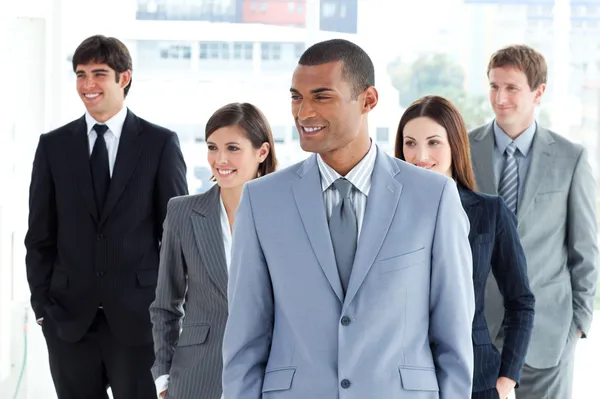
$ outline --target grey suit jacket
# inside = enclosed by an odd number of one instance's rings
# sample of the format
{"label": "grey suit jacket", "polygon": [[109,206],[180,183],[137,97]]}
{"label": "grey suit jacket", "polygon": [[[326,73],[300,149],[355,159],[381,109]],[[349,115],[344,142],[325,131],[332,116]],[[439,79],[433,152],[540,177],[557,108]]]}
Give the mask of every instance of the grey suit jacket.
{"label": "grey suit jacket", "polygon": [[418,168],[378,151],[364,221],[347,293],[343,294],[329,233],[316,156],[286,169],[246,184],[235,221],[229,289],[229,314],[224,341],[224,369],[223,382],[225,399],[328,399],[403,398],[408,399],[469,398],[471,394],[473,363],[471,328],[474,311],[471,252],[468,240],[468,220],[462,208],[455,183],[444,176]]}
{"label": "grey suit jacket", "polygon": [[220,218],[219,186],[215,186],[207,192],[199,195],[176,197],[169,202],[164,227],[156,298],[150,308],[156,359],[152,369],[154,379],[165,374],[170,374],[168,398],[185,399],[217,399],[221,397],[222,361],[222,341],[227,315],[227,271]]}
{"label": "grey suit jacket", "polygon": [[[597,280],[597,231],[595,211],[595,184],[584,148],[547,129],[538,127],[533,141],[531,163],[526,177],[523,196],[517,210],[518,232],[526,255],[530,285],[536,299],[534,330],[525,363],[536,368],[549,368],[557,365],[565,347],[567,340],[576,339],[577,329],[587,333],[592,321],[593,302]],[[494,143],[493,123],[473,130],[469,135],[477,185],[483,193],[497,194],[492,163]],[[501,327],[504,310],[501,297],[496,283],[491,275],[486,294],[486,316],[492,336],[496,336]]]}

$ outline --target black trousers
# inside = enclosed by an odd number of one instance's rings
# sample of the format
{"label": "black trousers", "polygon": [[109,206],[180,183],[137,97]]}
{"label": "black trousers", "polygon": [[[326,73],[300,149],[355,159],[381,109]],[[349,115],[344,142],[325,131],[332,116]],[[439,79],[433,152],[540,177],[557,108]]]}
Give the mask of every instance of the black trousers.
{"label": "black trousers", "polygon": [[499,395],[497,390],[494,388],[495,389],[484,390],[486,391],[474,392],[472,394],[471,399],[499,399]]}
{"label": "black trousers", "polygon": [[153,343],[134,347],[126,345],[117,340],[111,332],[103,311],[100,308],[93,322],[85,336],[79,341],[75,343],[65,342],[57,336],[54,323],[51,319],[45,318],[42,326],[48,349],[50,368],[58,399],[108,399],[107,390],[110,386],[114,399],[147,399],[156,397],[156,390],[150,370],[154,360]]}

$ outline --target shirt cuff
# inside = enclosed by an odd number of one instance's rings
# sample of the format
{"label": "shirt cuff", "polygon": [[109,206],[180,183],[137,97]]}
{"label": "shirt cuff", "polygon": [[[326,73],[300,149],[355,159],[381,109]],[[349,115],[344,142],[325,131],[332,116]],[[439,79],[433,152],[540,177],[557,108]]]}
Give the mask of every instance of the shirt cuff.
{"label": "shirt cuff", "polygon": [[157,395],[159,398],[161,393],[168,389],[169,378],[169,374],[165,374],[158,377],[155,381]]}

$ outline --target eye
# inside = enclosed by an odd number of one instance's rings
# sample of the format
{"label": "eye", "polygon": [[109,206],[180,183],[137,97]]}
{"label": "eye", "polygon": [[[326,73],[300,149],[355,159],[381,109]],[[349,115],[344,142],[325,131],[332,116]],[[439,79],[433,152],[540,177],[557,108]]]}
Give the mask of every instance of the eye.
{"label": "eye", "polygon": [[413,147],[415,144],[415,142],[411,141],[407,141],[403,144],[408,147]]}
{"label": "eye", "polygon": [[228,150],[233,152],[238,151],[239,151],[239,148],[235,146],[228,146]]}
{"label": "eye", "polygon": [[291,97],[292,101],[297,101],[301,99],[301,96],[297,95],[292,95]]}
{"label": "eye", "polygon": [[218,148],[214,145],[208,145],[207,147],[209,151],[214,151]]}
{"label": "eye", "polygon": [[441,143],[437,140],[431,140],[429,143],[429,145],[434,147],[440,145]]}
{"label": "eye", "polygon": [[318,100],[326,100],[330,98],[330,97],[319,95],[315,97]]}

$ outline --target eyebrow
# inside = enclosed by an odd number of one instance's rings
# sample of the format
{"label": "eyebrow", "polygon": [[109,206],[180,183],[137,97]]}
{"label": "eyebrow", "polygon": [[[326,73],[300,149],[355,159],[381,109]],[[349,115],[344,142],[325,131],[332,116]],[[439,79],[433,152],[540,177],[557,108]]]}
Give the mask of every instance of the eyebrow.
{"label": "eyebrow", "polygon": [[[94,69],[90,72],[95,73],[100,72],[104,72],[108,73],[109,71],[108,69],[100,68],[96,69]],[[81,74],[86,72],[83,70],[79,70],[75,72],[77,73],[75,74]]]}
{"label": "eyebrow", "polygon": [[[431,139],[436,137],[443,138],[439,135],[433,135],[425,138],[427,139]],[[405,140],[406,138],[411,139],[416,141],[416,139],[412,137],[408,136],[404,136]]]}
{"label": "eyebrow", "polygon": [[[334,90],[330,88],[325,87],[321,87],[321,88],[314,89],[309,92],[312,94],[316,94],[326,92],[333,92]],[[300,94],[299,91],[293,88],[290,88],[290,92],[293,93]]]}
{"label": "eyebrow", "polygon": [[[224,144],[226,145],[230,145],[234,144],[235,145],[239,145],[239,143],[234,141],[232,142],[228,142]],[[210,144],[216,145],[217,144],[211,141],[208,141],[205,143]]]}

